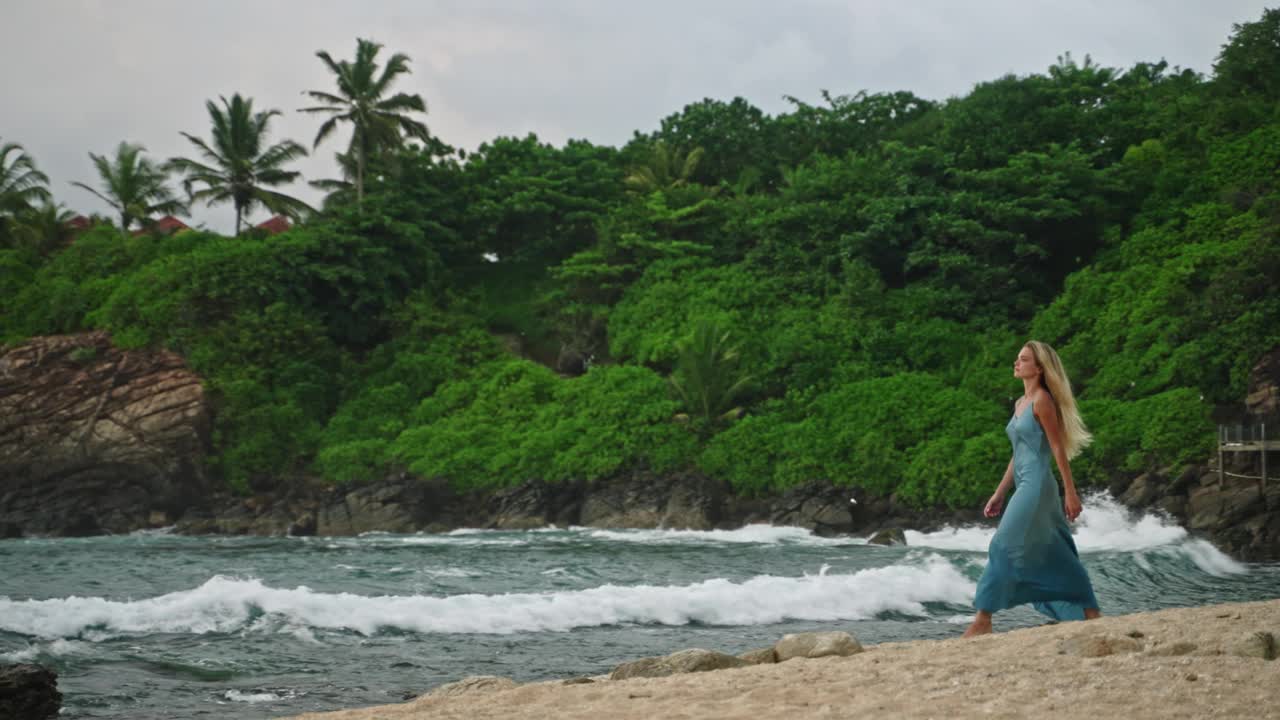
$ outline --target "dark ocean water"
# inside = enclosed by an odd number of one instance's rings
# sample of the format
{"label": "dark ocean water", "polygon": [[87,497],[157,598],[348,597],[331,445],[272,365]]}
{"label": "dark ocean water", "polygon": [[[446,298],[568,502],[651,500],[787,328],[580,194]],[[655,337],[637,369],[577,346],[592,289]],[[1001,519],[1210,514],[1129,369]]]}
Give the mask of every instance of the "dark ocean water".
{"label": "dark ocean water", "polygon": [[[0,662],[40,662],[58,670],[66,718],[263,718],[397,701],[470,674],[503,675],[522,681],[602,674],[624,661],[698,646],[733,653],[770,645],[786,632],[845,629],[865,643],[957,636],[964,628],[993,527],[908,534],[908,547],[870,547],[861,539],[820,538],[795,528],[752,526],[736,531],[549,529],[524,532],[461,531],[445,535],[370,534],[353,538],[182,537],[158,532],[80,539],[0,540]],[[1104,496],[1089,499],[1075,535],[1105,614],[1280,597],[1280,564],[1240,564],[1161,517],[1133,517]],[[1028,608],[997,615],[997,630],[1045,622]]]}

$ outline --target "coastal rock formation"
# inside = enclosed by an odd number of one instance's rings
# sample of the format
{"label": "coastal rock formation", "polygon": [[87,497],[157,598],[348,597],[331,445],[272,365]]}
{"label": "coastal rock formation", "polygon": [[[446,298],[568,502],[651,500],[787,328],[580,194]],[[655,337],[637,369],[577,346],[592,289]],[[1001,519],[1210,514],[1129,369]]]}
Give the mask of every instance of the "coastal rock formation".
{"label": "coastal rock formation", "polygon": [[725,498],[730,493],[726,485],[696,473],[681,473],[665,476],[647,475],[643,473],[628,473],[585,486],[577,524],[595,527],[656,528],[711,530],[722,518]]}
{"label": "coastal rock formation", "polygon": [[167,525],[206,490],[203,466],[210,416],[200,379],[172,352],[116,349],[106,332],[93,332],[74,335],[37,337],[0,355],[0,526],[6,534],[89,535]]}
{"label": "coastal rock formation", "polygon": [[1263,355],[1251,371],[1245,402],[1248,413],[1254,416],[1280,418],[1280,346]]}
{"label": "coastal rock formation", "polygon": [[[1163,510],[1189,530],[1208,539],[1215,545],[1235,558],[1253,562],[1280,559],[1280,478],[1272,480],[1264,487],[1256,480],[1225,475],[1220,479],[1217,470],[1206,464],[1189,466],[1175,476],[1167,471],[1146,473],[1130,481],[1122,480],[1111,486],[1111,492],[1123,504],[1139,512],[1153,507]],[[1250,458],[1228,459],[1228,471],[1248,475],[1256,475],[1258,468],[1247,463]]]}
{"label": "coastal rock formation", "polygon": [[774,649],[777,661],[781,662],[794,658],[816,658],[830,656],[845,656],[861,653],[863,649],[859,642],[847,632],[834,631],[830,632],[787,634],[775,644]]}
{"label": "coastal rock formation", "polygon": [[55,718],[59,715],[62,697],[57,688],[56,672],[41,666],[32,664],[0,665],[0,718],[20,718],[26,720],[43,720]]}
{"label": "coastal rock formation", "polygon": [[[1252,562],[1280,560],[1280,464],[1274,452],[1270,453],[1269,480],[1262,482],[1262,457],[1256,452],[1223,453],[1225,472],[1220,473],[1216,462],[1192,465],[1176,473],[1168,469],[1144,474],[1132,479],[1122,478],[1112,484],[1109,491],[1124,505],[1139,511],[1157,507],[1167,513],[1189,530],[1210,540],[1213,544],[1236,558]],[[1249,414],[1240,420],[1246,423],[1276,422],[1277,399],[1280,395],[1280,347],[1264,355],[1251,371],[1246,408]]]}

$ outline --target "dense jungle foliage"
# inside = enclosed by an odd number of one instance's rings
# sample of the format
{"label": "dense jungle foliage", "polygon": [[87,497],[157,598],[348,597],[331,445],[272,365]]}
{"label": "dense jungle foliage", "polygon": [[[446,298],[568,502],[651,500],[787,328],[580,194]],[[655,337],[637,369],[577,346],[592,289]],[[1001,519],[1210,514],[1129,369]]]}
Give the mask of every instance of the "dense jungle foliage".
{"label": "dense jungle foliage", "polygon": [[[973,505],[987,498],[1010,453],[1003,428],[1021,388],[1010,367],[1022,342],[1035,337],[1058,347],[1096,440],[1072,465],[1082,488],[1113,477],[1205,459],[1213,446],[1212,410],[1242,401],[1250,366],[1280,340],[1280,11],[1268,10],[1259,20],[1236,27],[1208,76],[1156,62],[1112,69],[1066,56],[1043,73],[979,83],[965,96],[934,102],[908,92],[835,95],[770,116],[741,98],[691,103],[618,149],[575,139],[558,148],[533,137],[499,137],[471,152],[456,150],[409,117],[426,107],[388,89],[408,59],[392,55],[378,84],[377,46],[361,41],[354,62],[325,60],[338,78],[339,95],[312,91],[330,115],[315,142],[350,123],[353,134],[324,208],[311,212],[267,186],[292,179],[284,165],[306,150],[290,141],[268,146],[268,118],[239,96],[210,105],[211,141],[188,136],[204,159],[151,163],[125,143],[114,158],[96,157],[102,192],[122,216],[74,233],[50,198],[33,159],[9,142],[0,161],[0,342],[99,328],[125,347],[171,347],[203,375],[215,404],[214,462],[227,483],[244,490],[266,488],[299,474],[358,484],[400,469],[469,487],[601,478],[627,470],[699,469],[750,495],[815,480],[891,493],[914,505]],[[257,204],[302,219],[284,234],[146,231],[146,218],[172,210],[169,172],[204,184],[186,200],[235,203],[237,221]]]}

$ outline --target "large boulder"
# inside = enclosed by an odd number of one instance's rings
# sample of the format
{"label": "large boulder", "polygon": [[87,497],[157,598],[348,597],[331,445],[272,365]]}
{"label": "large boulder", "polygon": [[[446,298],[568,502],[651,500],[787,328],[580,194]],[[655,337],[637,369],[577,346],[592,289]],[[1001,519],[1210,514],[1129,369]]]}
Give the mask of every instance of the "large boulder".
{"label": "large boulder", "polygon": [[28,720],[44,720],[58,717],[61,706],[61,695],[57,688],[57,676],[54,671],[35,664],[18,664],[14,665],[0,665],[0,718],[10,718]]}
{"label": "large boulder", "polygon": [[204,463],[211,416],[200,378],[187,368],[182,358],[172,352],[117,349],[104,331],[72,335],[37,337],[0,355],[0,525],[12,534],[89,535],[171,524],[207,491]]}
{"label": "large boulder", "polygon": [[742,667],[752,664],[738,657],[715,651],[700,649],[688,649],[665,656],[645,658],[620,665],[610,674],[609,679],[618,680],[639,677],[661,677],[678,674]]}
{"label": "large boulder", "polygon": [[859,642],[850,633],[839,631],[828,632],[787,634],[775,644],[774,649],[777,661],[781,662],[794,658],[816,658],[830,656],[845,656],[861,653],[863,649]]}

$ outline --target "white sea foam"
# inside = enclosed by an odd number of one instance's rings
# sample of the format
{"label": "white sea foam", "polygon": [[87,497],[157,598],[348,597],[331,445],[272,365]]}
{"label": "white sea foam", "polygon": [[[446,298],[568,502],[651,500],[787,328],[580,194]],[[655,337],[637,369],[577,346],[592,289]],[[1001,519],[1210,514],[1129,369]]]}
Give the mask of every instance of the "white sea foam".
{"label": "white sea foam", "polygon": [[867,618],[886,611],[925,616],[925,602],[968,604],[973,597],[974,583],[944,558],[933,554],[916,561],[844,574],[822,573],[800,577],[757,576],[738,584],[721,578],[683,586],[601,586],[585,590],[491,595],[470,594],[441,597],[419,595],[370,597],[346,593],[319,593],[305,587],[283,589],[268,587],[259,580],[216,576],[197,588],[143,600],[127,601],[74,597],[46,600],[0,601],[0,629],[44,638],[77,637],[100,639],[123,634],[177,633],[286,632],[295,627],[346,629],[369,635],[384,627],[426,633],[508,633],[532,631],[566,631],[574,628],[626,624],[657,624],[677,626],[695,622],[712,625],[750,625],[775,623],[787,619],[818,621]]}
{"label": "white sea foam", "polygon": [[23,649],[7,653],[0,653],[0,662],[11,663],[27,663],[47,657],[60,657],[88,655],[92,653],[92,644],[80,641],[57,638],[47,642],[41,642],[35,643]]}
{"label": "white sea foam", "polygon": [[417,571],[421,574],[431,577],[464,578],[470,578],[481,577],[483,573],[458,567],[444,567],[440,568],[423,568]]}
{"label": "white sea foam", "polygon": [[785,544],[826,545],[845,545],[866,542],[860,539],[819,537],[805,528],[764,524],[751,524],[735,530],[712,530],[708,531],[657,529],[610,530],[576,527],[571,529],[596,539],[647,544],[722,543],[731,544]]}
{"label": "white sea foam", "polygon": [[164,536],[173,534],[177,526],[171,525],[158,528],[146,529],[139,529],[129,533],[130,536],[139,536],[143,537],[154,536]]}
{"label": "white sea foam", "polygon": [[297,693],[293,691],[281,691],[284,692],[267,691],[247,692],[233,689],[223,693],[223,698],[229,701],[236,702],[241,702],[253,704],[267,702],[276,702],[289,699],[296,697]]}
{"label": "white sea foam", "polygon": [[[1205,572],[1217,576],[1249,572],[1246,566],[1233,560],[1206,541],[1192,538],[1186,530],[1167,517],[1153,513],[1136,515],[1106,493],[1091,493],[1083,499],[1084,509],[1074,526],[1074,540],[1080,553],[1133,553],[1140,566],[1147,561],[1143,553],[1156,550],[1161,554],[1185,557]],[[985,552],[995,532],[992,526],[971,526],[959,528],[950,527],[927,533],[905,531],[908,546],[923,547],[938,550]]]}

